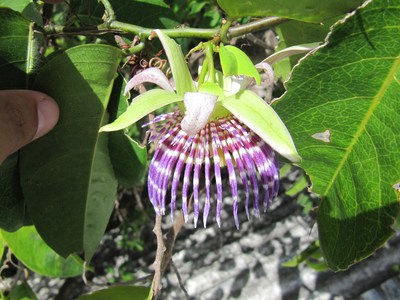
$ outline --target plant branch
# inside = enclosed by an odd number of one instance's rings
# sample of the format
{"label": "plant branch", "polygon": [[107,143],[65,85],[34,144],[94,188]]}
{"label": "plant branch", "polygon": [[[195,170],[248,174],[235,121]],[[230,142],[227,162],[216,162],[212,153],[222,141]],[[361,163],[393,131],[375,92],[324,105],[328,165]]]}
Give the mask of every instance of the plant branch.
{"label": "plant branch", "polygon": [[156,299],[162,287],[161,283],[162,273],[163,275],[162,267],[164,255],[164,253],[166,250],[164,243],[164,242],[161,224],[162,226],[162,216],[158,214],[156,214],[156,220],[153,231],[156,236],[157,241],[157,245],[156,256],[153,266],[154,266],[155,272],[152,285],[153,291],[154,299]]}
{"label": "plant branch", "polygon": [[[81,27],[73,27],[55,26],[47,25],[44,29],[47,34],[66,34],[87,35],[111,33],[130,33],[139,35],[141,39],[152,37],[152,33],[154,29],[135,25],[114,20],[113,22],[110,18],[106,22],[97,26]],[[272,27],[287,21],[287,19],[276,17],[268,17],[245,24],[229,28],[227,31],[227,38],[237,37],[249,33]],[[161,29],[165,34],[172,38],[188,38],[211,39],[217,35],[221,34],[221,29],[189,28],[191,27],[178,27],[180,28],[168,29]],[[222,27],[224,35],[227,27]],[[110,10],[106,13],[109,14]],[[103,4],[105,0],[102,1]]]}
{"label": "plant branch", "polygon": [[[218,33],[218,29],[206,29],[198,28],[182,27],[172,29],[162,29],[163,33],[167,35],[172,38],[183,38],[187,37],[208,39],[213,37],[214,35]],[[142,38],[146,38],[150,37],[154,29],[147,28],[118,21],[114,21],[109,24],[109,28],[111,29],[123,31],[127,33],[133,33],[138,35]]]}
{"label": "plant branch", "polygon": [[103,16],[107,19],[105,20],[107,24],[111,23],[112,21],[116,20],[116,16],[114,11],[109,1],[107,0],[99,0],[103,5],[105,9],[105,16]]}
{"label": "plant branch", "polygon": [[228,31],[228,33],[231,38],[233,37],[237,37],[245,34],[254,32],[276,26],[287,21],[288,21],[288,19],[277,17],[266,17],[268,18],[263,18],[249,23],[234,27],[230,28]]}

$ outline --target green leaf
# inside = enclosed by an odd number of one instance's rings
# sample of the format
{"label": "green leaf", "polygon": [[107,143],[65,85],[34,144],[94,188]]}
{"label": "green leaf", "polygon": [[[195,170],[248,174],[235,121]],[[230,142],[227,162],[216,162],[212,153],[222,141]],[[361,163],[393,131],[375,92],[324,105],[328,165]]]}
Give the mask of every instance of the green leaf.
{"label": "green leaf", "polygon": [[21,174],[21,184],[30,215],[39,233],[48,245],[61,255],[65,257],[72,253],[84,251],[86,260],[90,260],[104,232],[115,202],[117,184],[108,153],[108,135],[98,133],[100,127],[108,121],[106,110],[119,62],[120,52],[118,48],[105,45],[84,45],[68,49],[62,54],[55,57],[43,67],[36,80],[34,88],[51,96],[58,102],[61,114],[59,122],[50,133],[21,150],[20,170]]}
{"label": "green leaf", "polygon": [[302,191],[308,186],[308,182],[306,176],[303,175],[285,192],[285,194],[292,197],[296,195]]}
{"label": "green leaf", "polygon": [[[37,41],[39,34],[35,34],[33,30],[33,24],[19,13],[7,8],[0,8],[0,17],[2,24],[0,28],[0,75],[0,89],[28,88],[30,81],[30,76],[36,71],[37,63],[41,58]],[[0,227],[10,231],[16,230],[24,224],[25,215],[25,207],[19,182],[18,163],[18,154],[14,154],[5,161],[0,167]],[[11,7],[20,5],[23,1],[7,1]]]}
{"label": "green leaf", "polygon": [[292,161],[299,161],[300,158],[293,143],[292,139],[286,127],[271,106],[265,102],[253,92],[245,89],[244,91],[221,100],[222,105],[237,117],[241,121],[257,134],[275,150],[285,157]]}
{"label": "green leaf", "polygon": [[12,300],[36,300],[38,299],[33,291],[27,282],[24,282],[15,287],[13,287],[7,299]]}
{"label": "green leaf", "polygon": [[115,286],[105,289],[101,290],[93,292],[93,293],[80,296],[77,300],[108,300],[112,299],[125,300],[150,300],[152,297],[152,292],[149,288],[141,286]]}
{"label": "green leaf", "polygon": [[261,80],[260,76],[252,61],[250,59],[243,51],[236,47],[228,45],[229,46],[225,46],[221,44],[220,46],[219,53],[222,69],[225,76],[233,76],[233,75],[237,76],[242,75],[254,78],[257,84],[260,84]]}
{"label": "green leaf", "polygon": [[33,24],[19,13],[7,8],[0,8],[0,17],[2,24],[0,27],[0,74],[4,74],[0,78],[0,89],[25,88],[29,86],[30,75],[36,70],[36,64],[40,59],[39,49],[36,36],[33,29]]}
{"label": "green leaf", "polygon": [[181,48],[175,41],[170,38],[160,30],[155,30],[156,33],[160,40],[162,44],[168,59],[170,65],[173,78],[175,82],[177,94],[183,96],[187,92],[193,92],[196,90],[189,70],[186,62],[183,55]]}
{"label": "green leaf", "polygon": [[43,22],[42,17],[37,6],[31,1],[33,0],[0,0],[0,7],[6,7],[11,9],[20,13],[37,24],[41,26],[43,26]]}
{"label": "green leaf", "polygon": [[154,89],[135,97],[133,101],[126,111],[112,123],[102,127],[99,131],[114,131],[122,129],[127,127],[136,122],[145,116],[154,111],[166,105],[183,100],[183,98],[172,92],[159,89]]}
{"label": "green leaf", "polygon": [[231,0],[217,0],[219,6],[232,18],[236,18],[250,16],[276,16],[308,22],[315,23],[319,23],[331,17],[341,15],[356,8],[361,4],[361,0],[326,0],[322,1],[310,0],[304,0],[300,1],[296,0],[277,1],[273,0],[257,0],[253,1]]}
{"label": "green leaf", "polygon": [[312,190],[322,196],[317,218],[322,250],[330,268],[337,270],[346,269],[352,264],[370,255],[393,235],[392,225],[399,210],[399,196],[393,186],[400,179],[400,161],[398,155],[400,147],[400,124],[399,120],[400,102],[400,29],[398,21],[400,17],[400,2],[377,0],[372,2],[342,23],[336,25],[330,35],[327,45],[302,60],[301,64],[295,68],[287,85],[287,92],[277,104],[275,108],[287,126],[303,159],[301,165],[309,175],[312,182]]}
{"label": "green leaf", "polygon": [[14,231],[24,225],[25,215],[25,205],[21,189],[19,184],[18,161],[18,154],[16,153],[7,158],[3,163],[0,168],[0,228],[10,231]]}
{"label": "green leaf", "polygon": [[121,131],[119,131],[110,133],[109,140],[109,147],[110,155],[116,177],[120,185],[126,187],[130,187],[137,183],[142,178],[146,171],[147,153],[146,147],[142,147],[130,137]]}
{"label": "green leaf", "polygon": [[285,267],[298,267],[301,263],[305,261],[309,258],[315,253],[320,250],[319,242],[315,241],[310,244],[307,248],[300,253],[289,260],[282,263],[281,265]]}
{"label": "green leaf", "polygon": [[42,239],[37,232],[34,226],[21,227],[17,232],[9,233],[5,231],[0,231],[7,245],[15,256],[27,267],[36,273],[51,277],[73,277],[83,273],[83,262],[79,262],[70,256],[66,259],[60,256],[51,249]]}

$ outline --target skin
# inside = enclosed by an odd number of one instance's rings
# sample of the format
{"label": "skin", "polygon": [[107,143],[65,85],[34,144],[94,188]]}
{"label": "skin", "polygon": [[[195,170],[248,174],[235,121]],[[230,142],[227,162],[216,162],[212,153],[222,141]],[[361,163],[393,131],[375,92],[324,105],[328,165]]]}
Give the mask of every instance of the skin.
{"label": "skin", "polygon": [[[30,90],[2,90],[0,93],[0,165],[10,155],[29,143],[50,131],[57,123],[59,116],[59,109],[55,101],[49,96],[39,92]],[[46,3],[53,4],[57,4],[62,2],[62,0],[47,0]]]}
{"label": "skin", "polygon": [[5,160],[7,156],[15,152],[22,147],[47,133],[54,127],[58,120],[59,116],[59,110],[55,101],[47,95],[36,91],[24,90],[4,90],[0,92],[0,164]]}

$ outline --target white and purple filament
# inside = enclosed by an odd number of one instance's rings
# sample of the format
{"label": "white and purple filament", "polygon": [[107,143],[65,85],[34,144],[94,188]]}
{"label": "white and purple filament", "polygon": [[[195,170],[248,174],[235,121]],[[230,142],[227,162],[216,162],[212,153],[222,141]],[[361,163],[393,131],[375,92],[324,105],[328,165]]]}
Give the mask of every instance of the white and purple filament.
{"label": "white and purple filament", "polygon": [[[165,215],[167,191],[171,182],[171,201],[170,199],[171,217],[173,217],[179,189],[181,189],[182,210],[185,221],[188,221],[190,188],[193,194],[193,202],[194,226],[197,226],[200,211],[202,206],[204,228],[206,225],[214,193],[212,186],[216,187],[216,221],[220,227],[221,221],[221,211],[223,203],[223,183],[221,175],[221,169],[226,166],[233,200],[233,214],[236,226],[239,229],[238,206],[241,201],[238,192],[238,176],[245,192],[244,207],[249,218],[249,201],[252,193],[254,214],[259,215],[259,202],[262,197],[264,212],[268,205],[277,194],[279,186],[279,172],[278,163],[273,150],[259,137],[232,115],[210,121],[199,131],[193,136],[189,136],[181,127],[182,115],[178,110],[172,113],[156,116],[153,121],[144,126],[153,126],[150,141],[158,140],[158,146],[150,164],[148,178],[148,187],[149,197],[157,214]],[[203,186],[205,190],[204,203],[200,203],[200,190]],[[260,182],[262,187],[262,196],[259,187]]]}

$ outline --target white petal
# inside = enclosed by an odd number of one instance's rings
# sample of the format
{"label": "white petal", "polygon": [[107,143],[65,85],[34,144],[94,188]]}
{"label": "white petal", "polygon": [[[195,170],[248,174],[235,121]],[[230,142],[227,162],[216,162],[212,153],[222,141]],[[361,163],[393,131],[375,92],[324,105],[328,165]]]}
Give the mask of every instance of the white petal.
{"label": "white petal", "polygon": [[184,94],[184,104],[186,109],[185,116],[181,122],[181,127],[189,136],[193,136],[204,127],[207,123],[214,109],[218,96],[210,94],[195,92],[188,92]]}
{"label": "white petal", "polygon": [[245,76],[229,76],[224,79],[224,87],[227,87],[228,89],[229,90],[225,89],[225,96],[230,96],[235,94],[245,89],[250,85],[252,84],[252,78]]}
{"label": "white petal", "polygon": [[265,73],[267,77],[266,78],[265,83],[268,88],[273,86],[274,80],[274,73],[273,69],[269,63],[264,61],[262,62],[261,62],[254,66],[258,69],[256,70],[263,70]]}
{"label": "white petal", "polygon": [[152,67],[144,70],[130,79],[125,88],[124,95],[126,95],[130,90],[139,85],[146,82],[153,83],[165,90],[174,92],[174,90],[170,83],[168,79],[165,75],[159,68]]}

